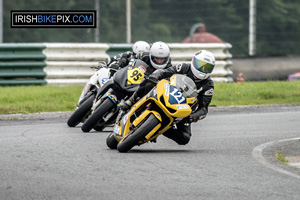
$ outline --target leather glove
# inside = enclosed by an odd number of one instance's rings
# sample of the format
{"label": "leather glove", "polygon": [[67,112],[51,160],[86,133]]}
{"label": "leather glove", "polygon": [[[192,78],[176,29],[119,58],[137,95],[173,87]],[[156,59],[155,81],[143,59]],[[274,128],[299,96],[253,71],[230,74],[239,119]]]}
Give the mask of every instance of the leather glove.
{"label": "leather glove", "polygon": [[100,69],[101,68],[107,68],[108,64],[112,61],[111,60],[110,58],[106,58],[104,61],[100,61],[98,64],[98,68]]}
{"label": "leather glove", "polygon": [[189,121],[190,123],[194,122],[198,122],[196,121],[201,120],[205,118],[206,116],[206,114],[200,115],[199,117],[196,113],[192,113],[189,117]]}
{"label": "leather glove", "polygon": [[107,63],[105,61],[101,61],[99,62],[97,67],[100,69],[101,68],[107,68]]}
{"label": "leather glove", "polygon": [[145,52],[141,51],[140,51],[134,56],[138,59],[142,59],[143,57],[143,53]]}
{"label": "leather glove", "polygon": [[116,63],[112,63],[109,67],[109,68],[118,70],[120,68],[118,64]]}
{"label": "leather glove", "polygon": [[152,82],[153,82],[157,83],[159,80],[159,78],[157,74],[152,74],[150,75],[149,75],[148,79]]}
{"label": "leather glove", "polygon": [[192,113],[189,117],[189,123],[196,122],[199,120],[198,116],[194,113]]}

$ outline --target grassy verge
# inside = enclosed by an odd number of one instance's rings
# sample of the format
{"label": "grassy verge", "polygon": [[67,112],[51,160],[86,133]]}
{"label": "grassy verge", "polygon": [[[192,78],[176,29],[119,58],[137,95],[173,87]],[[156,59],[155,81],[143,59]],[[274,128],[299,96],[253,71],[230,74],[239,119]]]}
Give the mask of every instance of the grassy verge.
{"label": "grassy verge", "polygon": [[[73,86],[65,86],[61,87],[57,86],[28,86],[6,87],[0,87],[0,114],[24,113],[45,112],[66,111],[70,111],[74,110],[84,85],[75,85]],[[247,105],[278,104],[300,104],[300,82],[294,82],[282,81],[278,82],[274,81],[269,81],[267,82],[255,82],[233,83],[215,83],[215,91],[211,105],[218,106]]]}
{"label": "grassy verge", "polygon": [[56,86],[27,86],[5,87],[0,87],[0,114],[28,113],[43,112],[68,111],[75,109],[77,102],[83,88],[83,86],[75,85],[73,86],[66,86],[62,87]]}
{"label": "grassy verge", "polygon": [[252,105],[275,104],[300,104],[300,82],[278,81],[269,81],[265,82],[254,82],[232,83],[215,83],[215,89],[213,99],[211,105],[221,106],[240,105]]}
{"label": "grassy verge", "polygon": [[276,151],[275,154],[276,157],[280,162],[285,163],[289,162],[285,157],[284,155]]}

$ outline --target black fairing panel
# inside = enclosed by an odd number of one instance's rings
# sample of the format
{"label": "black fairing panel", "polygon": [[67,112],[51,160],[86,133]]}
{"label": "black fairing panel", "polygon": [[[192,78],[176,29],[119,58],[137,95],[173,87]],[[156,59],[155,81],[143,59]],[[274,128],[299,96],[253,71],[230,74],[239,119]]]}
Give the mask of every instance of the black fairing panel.
{"label": "black fairing panel", "polygon": [[141,60],[136,60],[136,63],[135,61],[134,66],[129,65],[117,71],[114,75],[113,80],[114,78],[114,83],[118,84],[120,88],[126,92],[132,93],[136,91],[139,86],[139,84],[134,84],[128,85],[127,82],[128,81],[127,74],[127,70],[133,68],[139,67],[141,65],[147,69],[147,71],[149,70],[149,66],[144,62]]}

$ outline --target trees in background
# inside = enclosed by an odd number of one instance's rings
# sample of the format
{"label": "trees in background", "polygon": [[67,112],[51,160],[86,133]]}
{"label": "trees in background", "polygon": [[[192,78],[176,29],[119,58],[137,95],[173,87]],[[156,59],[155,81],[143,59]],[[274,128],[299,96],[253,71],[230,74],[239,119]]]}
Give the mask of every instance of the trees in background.
{"label": "trees in background", "polygon": [[[235,57],[242,57],[248,55],[248,38],[249,2],[237,0],[191,0],[187,1],[177,0],[131,0],[132,37],[132,41],[143,40],[147,41],[151,43],[159,40],[172,43],[180,43],[185,37],[189,36],[190,30],[193,25],[200,22],[205,23],[208,31],[218,36],[223,40],[233,45],[231,52]],[[257,56],[300,55],[300,2],[292,0],[266,0],[257,2]],[[94,29],[88,28],[10,28],[10,10],[95,10],[94,5],[94,0],[81,1],[79,0],[63,0],[65,1],[54,0],[50,1],[46,0],[12,0],[8,1],[4,1],[4,42],[94,42]],[[109,0],[111,1],[100,0],[100,42],[106,43],[126,43],[126,0]]]}

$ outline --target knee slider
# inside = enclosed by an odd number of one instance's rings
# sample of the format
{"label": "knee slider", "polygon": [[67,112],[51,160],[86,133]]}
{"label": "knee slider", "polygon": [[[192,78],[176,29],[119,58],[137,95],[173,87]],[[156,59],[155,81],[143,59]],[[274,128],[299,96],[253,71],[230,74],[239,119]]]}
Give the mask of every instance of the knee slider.
{"label": "knee slider", "polygon": [[185,145],[190,141],[191,135],[185,132],[184,133],[183,131],[182,136],[179,141],[178,139],[176,142],[180,145]]}

